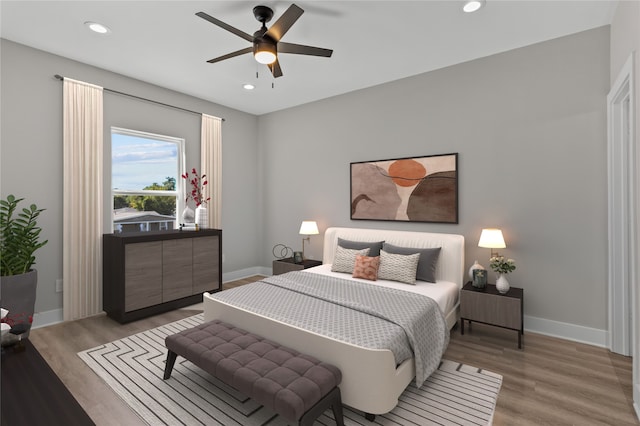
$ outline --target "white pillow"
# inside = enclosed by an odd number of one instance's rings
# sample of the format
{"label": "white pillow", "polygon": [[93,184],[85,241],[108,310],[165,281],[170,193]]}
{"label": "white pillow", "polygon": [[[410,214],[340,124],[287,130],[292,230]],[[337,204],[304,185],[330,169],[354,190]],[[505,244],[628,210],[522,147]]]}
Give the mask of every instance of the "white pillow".
{"label": "white pillow", "polygon": [[383,279],[411,284],[416,284],[416,273],[420,257],[420,253],[416,253],[410,255],[392,254],[382,250],[380,252],[380,263],[378,273],[378,279]]}
{"label": "white pillow", "polygon": [[359,250],[351,249],[347,249],[337,245],[332,266],[330,271],[337,272],[341,272],[346,273],[353,274],[356,258],[357,255],[367,256],[370,250],[369,248]]}

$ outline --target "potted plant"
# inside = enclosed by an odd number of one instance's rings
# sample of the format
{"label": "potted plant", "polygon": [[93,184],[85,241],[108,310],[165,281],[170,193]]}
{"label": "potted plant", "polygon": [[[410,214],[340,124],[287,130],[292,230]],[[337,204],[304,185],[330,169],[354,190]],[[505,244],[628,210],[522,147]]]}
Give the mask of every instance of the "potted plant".
{"label": "potted plant", "polygon": [[34,203],[27,208],[18,209],[18,204],[25,199],[10,195],[4,200],[0,200],[0,307],[9,310],[8,314],[2,321],[11,325],[13,334],[21,334],[27,338],[32,322],[35,305],[37,282],[37,271],[31,267],[36,263],[34,253],[48,242],[40,239],[41,228],[37,226],[37,218],[44,209],[39,209]]}
{"label": "potted plant", "polygon": [[507,274],[514,271],[516,268],[514,259],[505,259],[504,256],[494,256],[490,258],[490,266],[492,270],[498,274],[496,282],[496,289],[502,294],[508,293],[510,286],[506,278]]}

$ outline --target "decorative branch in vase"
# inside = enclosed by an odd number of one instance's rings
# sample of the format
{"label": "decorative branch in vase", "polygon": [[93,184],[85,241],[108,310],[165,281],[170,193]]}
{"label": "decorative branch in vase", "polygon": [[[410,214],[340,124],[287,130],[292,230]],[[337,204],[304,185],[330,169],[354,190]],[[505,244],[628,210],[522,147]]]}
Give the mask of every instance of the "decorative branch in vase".
{"label": "decorative branch in vase", "polygon": [[206,174],[199,175],[196,169],[192,167],[191,174],[187,173],[182,174],[182,177],[190,184],[191,188],[187,191],[185,203],[187,204],[185,210],[189,208],[188,203],[189,199],[192,199],[196,205],[195,220],[196,225],[200,228],[208,228],[208,217],[206,204],[210,199],[210,197],[204,197],[204,187],[209,183],[206,179]]}
{"label": "decorative branch in vase", "polygon": [[504,256],[494,256],[490,258],[490,268],[498,274],[496,282],[496,289],[502,294],[508,293],[510,286],[506,278],[507,274],[514,271],[516,268],[514,259],[505,259]]}

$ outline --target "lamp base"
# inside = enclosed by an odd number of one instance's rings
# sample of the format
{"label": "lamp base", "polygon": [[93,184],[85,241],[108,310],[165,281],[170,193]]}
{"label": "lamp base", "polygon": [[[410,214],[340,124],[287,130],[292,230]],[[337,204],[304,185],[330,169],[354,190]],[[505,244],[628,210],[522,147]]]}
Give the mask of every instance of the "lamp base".
{"label": "lamp base", "polygon": [[302,260],[305,260],[306,258],[304,254],[304,244],[305,240],[310,242],[310,236],[309,236],[302,238]]}

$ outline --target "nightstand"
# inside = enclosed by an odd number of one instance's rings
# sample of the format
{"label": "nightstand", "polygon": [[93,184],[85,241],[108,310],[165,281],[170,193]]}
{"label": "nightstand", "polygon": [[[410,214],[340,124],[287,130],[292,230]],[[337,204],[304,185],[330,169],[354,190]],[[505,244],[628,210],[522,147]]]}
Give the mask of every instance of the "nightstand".
{"label": "nightstand", "polygon": [[479,290],[473,287],[471,282],[467,282],[462,289],[460,295],[460,312],[461,334],[464,335],[464,321],[467,320],[470,327],[471,322],[478,322],[494,326],[510,329],[518,332],[518,348],[522,349],[523,321],[523,289],[511,287],[506,294],[500,294],[497,290],[495,285],[487,284],[485,289]]}
{"label": "nightstand", "polygon": [[273,275],[277,275],[292,271],[297,271],[317,266],[322,265],[322,262],[317,260],[305,259],[302,264],[298,264],[294,262],[293,258],[286,258],[282,259],[277,259],[272,262]]}

